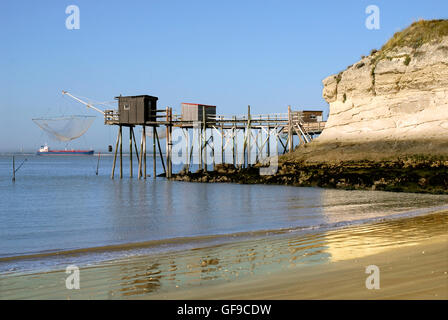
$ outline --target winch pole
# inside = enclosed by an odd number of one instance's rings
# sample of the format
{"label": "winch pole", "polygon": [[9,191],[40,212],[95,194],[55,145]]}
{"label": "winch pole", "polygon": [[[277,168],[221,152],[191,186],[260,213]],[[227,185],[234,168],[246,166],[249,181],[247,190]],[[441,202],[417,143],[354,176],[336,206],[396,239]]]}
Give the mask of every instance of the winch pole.
{"label": "winch pole", "polygon": [[104,111],[101,110],[95,107],[91,104],[84,101],[74,96],[68,92],[63,90],[62,91],[63,96],[64,94],[67,95],[77,101],[96,111],[99,112],[104,115]]}

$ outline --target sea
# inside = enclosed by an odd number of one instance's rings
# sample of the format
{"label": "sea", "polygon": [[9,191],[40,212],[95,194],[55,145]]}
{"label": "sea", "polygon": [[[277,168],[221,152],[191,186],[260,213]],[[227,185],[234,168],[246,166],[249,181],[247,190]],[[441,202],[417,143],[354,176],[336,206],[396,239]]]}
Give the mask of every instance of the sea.
{"label": "sea", "polygon": [[[430,212],[448,208],[448,196],[439,195],[329,189],[275,185],[250,185],[226,183],[195,183],[170,181],[162,177],[142,179],[137,179],[137,162],[134,156],[132,179],[130,175],[129,157],[123,157],[123,178],[119,179],[119,167],[116,168],[115,179],[111,179],[111,173],[113,158],[110,154],[89,156],[40,156],[15,154],[16,176],[12,182],[12,155],[0,155],[0,275],[23,274],[65,269],[68,263],[84,266],[91,266],[118,259],[171,252],[183,252],[187,250],[245,240],[261,236],[265,238],[280,232],[306,234],[331,230],[378,221],[423,215]],[[152,157],[148,156],[147,173],[152,175]],[[163,172],[162,164],[158,159],[157,166],[158,174]],[[179,171],[183,165],[174,165],[173,172]]]}

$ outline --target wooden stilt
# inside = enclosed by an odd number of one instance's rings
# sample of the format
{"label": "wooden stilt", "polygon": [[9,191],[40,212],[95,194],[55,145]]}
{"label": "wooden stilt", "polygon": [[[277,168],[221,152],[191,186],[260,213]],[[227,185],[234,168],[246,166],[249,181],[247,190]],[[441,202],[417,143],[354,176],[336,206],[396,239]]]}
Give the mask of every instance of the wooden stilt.
{"label": "wooden stilt", "polygon": [[172,159],[171,155],[172,145],[172,116],[171,112],[172,112],[171,108],[167,107],[166,109],[167,115],[167,122],[168,122],[166,130],[167,130],[166,141],[166,148],[167,168],[166,177],[171,179],[172,175]]}
{"label": "wooden stilt", "polygon": [[248,105],[248,118],[247,127],[248,125],[247,132],[247,151],[248,149],[247,156],[247,167],[250,167],[251,165],[251,160],[250,162],[251,156],[251,134],[252,130],[251,130],[250,111],[250,105]]}
{"label": "wooden stilt", "polygon": [[233,166],[236,167],[236,161],[237,157],[236,150],[236,133],[237,135],[236,128],[236,118],[237,117],[233,116],[233,120],[232,135],[232,140],[233,147],[232,145],[233,161]]}
{"label": "wooden stilt", "polygon": [[169,110],[170,114],[170,121],[169,132],[170,136],[169,145],[170,163],[170,167],[169,171],[170,179],[172,176],[172,130],[173,126],[172,125],[173,117],[172,113],[172,109],[170,106]]}
{"label": "wooden stilt", "polygon": [[155,180],[156,176],[156,128],[157,127],[153,126],[153,177]]}
{"label": "wooden stilt", "polygon": [[[224,129],[224,125],[222,121],[221,123],[221,162],[223,165],[225,161],[224,156],[224,134],[225,136],[224,131],[225,133]],[[221,115],[221,120],[223,120],[222,117]]]}
{"label": "wooden stilt", "polygon": [[248,133],[247,127],[247,123],[246,121],[246,125],[244,129],[243,130],[243,138],[244,136],[243,145],[243,164],[242,166],[247,168],[247,163],[248,165],[247,158],[248,160],[247,153],[247,141],[248,141],[247,137]]}
{"label": "wooden stilt", "polygon": [[186,133],[185,135],[186,141],[186,149],[185,147],[186,153],[185,158],[186,160],[185,165],[185,169],[188,174],[190,165],[189,158],[190,160],[189,153],[189,133],[188,128],[185,129]]}
{"label": "wooden stilt", "polygon": [[147,177],[147,168],[146,153],[147,155],[146,146],[146,127],[144,124],[143,129],[143,175],[145,180]]}
{"label": "wooden stilt", "polygon": [[212,144],[211,146],[212,156],[213,171],[214,170],[216,169],[215,154],[215,149],[214,138],[213,131],[211,131],[211,138],[210,136]]}
{"label": "wooden stilt", "polygon": [[205,108],[203,108],[202,110],[203,118],[202,116],[203,121],[202,122],[204,126],[204,130],[203,132],[204,136],[202,140],[204,143],[204,150],[202,151],[202,155],[204,158],[204,171],[207,171],[207,148],[208,144],[207,135],[207,120],[205,117]]}
{"label": "wooden stilt", "polygon": [[161,160],[162,166],[166,177],[166,168],[164,162],[162,153],[159,139],[157,130],[155,131],[156,135],[157,145],[158,146],[159,154]]}
{"label": "wooden stilt", "polygon": [[205,108],[203,108],[202,111],[202,128],[201,132],[202,138],[201,136],[202,147],[201,145],[202,151],[202,156],[203,170],[206,171],[207,171],[207,163],[206,144],[205,119]]}
{"label": "wooden stilt", "polygon": [[[278,140],[283,147],[283,154],[285,154],[287,150],[288,146],[288,138],[284,145],[283,141],[279,136]],[[282,129],[279,134],[283,131]]]}
{"label": "wooden stilt", "polygon": [[270,130],[269,115],[267,117],[268,121],[267,134],[267,144],[266,149],[267,157],[270,157]]}
{"label": "wooden stilt", "polygon": [[129,149],[130,167],[130,178],[133,178],[133,171],[132,154],[132,132],[133,130],[131,125],[129,128]]}
{"label": "wooden stilt", "polygon": [[123,177],[123,169],[122,148],[122,130],[120,125],[120,179],[124,178]]}
{"label": "wooden stilt", "polygon": [[255,162],[258,163],[259,159],[261,156],[261,149],[260,151],[261,143],[262,143],[260,139],[261,138],[260,131],[259,129],[256,129],[257,135],[256,133],[255,140],[255,153],[256,158]]}
{"label": "wooden stilt", "polygon": [[141,179],[142,175],[143,156],[143,137],[144,133],[142,128],[142,131],[140,145],[140,153],[138,157],[138,179]]}
{"label": "wooden stilt", "polygon": [[167,123],[166,128],[166,159],[167,163],[166,172],[166,176],[167,178],[171,178],[172,174],[172,162],[171,155],[172,143],[171,139],[172,127],[172,121],[171,108],[167,107],[166,110],[166,119]]}
{"label": "wooden stilt", "polygon": [[[136,157],[138,161],[140,160],[138,148],[136,143],[135,132],[136,131],[132,130],[132,135],[134,144],[134,148],[136,155]],[[139,169],[138,176],[141,176],[141,167],[139,162]]]}
{"label": "wooden stilt", "polygon": [[[166,178],[169,178],[169,126],[167,123],[165,128],[166,132],[166,155],[165,153],[166,159],[167,170],[166,173]],[[166,121],[168,124],[169,120],[169,109],[170,108],[166,107]]]}
{"label": "wooden stilt", "polygon": [[202,170],[203,166],[202,159],[203,161],[202,156],[203,147],[202,136],[202,125],[201,123],[200,128],[198,128],[198,152],[199,160],[198,169],[201,170]]}
{"label": "wooden stilt", "polygon": [[293,140],[292,121],[291,108],[292,107],[288,106],[288,143],[289,141],[288,147],[288,151],[291,153],[293,150]]}
{"label": "wooden stilt", "polygon": [[111,175],[111,179],[114,179],[114,177],[116,162],[117,156],[119,143],[121,134],[121,126],[119,126],[119,130],[118,131],[116,143],[114,157],[112,171]]}
{"label": "wooden stilt", "polygon": [[189,158],[189,166],[188,170],[190,171],[190,167],[193,161],[194,147],[194,135],[193,133],[191,144]]}

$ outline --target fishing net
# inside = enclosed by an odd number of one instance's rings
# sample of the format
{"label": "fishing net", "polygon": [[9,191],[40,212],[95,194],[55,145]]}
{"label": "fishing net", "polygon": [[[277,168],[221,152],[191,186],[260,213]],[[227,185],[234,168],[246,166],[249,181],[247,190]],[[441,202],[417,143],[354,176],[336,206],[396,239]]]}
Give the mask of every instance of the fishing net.
{"label": "fishing net", "polygon": [[81,136],[89,129],[95,118],[95,116],[73,115],[69,116],[60,117],[44,118],[37,118],[31,120],[35,123],[52,137],[60,141],[64,142],[73,140]]}

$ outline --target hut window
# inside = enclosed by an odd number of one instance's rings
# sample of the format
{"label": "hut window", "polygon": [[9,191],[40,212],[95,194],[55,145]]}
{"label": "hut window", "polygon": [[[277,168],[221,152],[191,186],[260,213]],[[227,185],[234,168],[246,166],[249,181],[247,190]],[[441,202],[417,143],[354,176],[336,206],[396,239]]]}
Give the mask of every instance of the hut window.
{"label": "hut window", "polygon": [[129,104],[124,104],[123,106],[123,110],[129,110],[130,108],[129,109]]}

